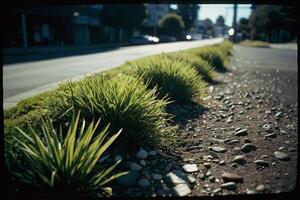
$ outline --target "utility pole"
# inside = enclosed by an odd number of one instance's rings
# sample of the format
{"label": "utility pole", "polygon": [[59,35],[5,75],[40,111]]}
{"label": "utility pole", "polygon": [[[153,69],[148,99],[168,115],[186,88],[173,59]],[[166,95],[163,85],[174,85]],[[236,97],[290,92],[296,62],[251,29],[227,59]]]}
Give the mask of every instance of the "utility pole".
{"label": "utility pole", "polygon": [[27,38],[27,34],[26,21],[26,17],[25,13],[22,13],[21,15],[22,25],[22,29],[23,43],[23,47],[26,48],[28,47]]}
{"label": "utility pole", "polygon": [[237,0],[234,0],[234,9],[233,18],[233,22],[232,26],[234,30],[233,39],[234,44],[236,42],[237,42],[236,34],[237,32],[236,28],[237,28],[236,24],[238,23],[236,23],[237,17]]}

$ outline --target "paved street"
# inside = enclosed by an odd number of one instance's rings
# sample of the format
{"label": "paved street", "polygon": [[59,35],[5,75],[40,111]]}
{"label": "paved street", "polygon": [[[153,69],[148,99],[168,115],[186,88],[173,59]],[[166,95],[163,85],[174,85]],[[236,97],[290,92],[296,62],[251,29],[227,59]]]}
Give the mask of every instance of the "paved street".
{"label": "paved street", "polygon": [[125,47],[120,48],[116,50],[90,54],[86,55],[79,55],[47,60],[4,65],[3,68],[3,91],[4,107],[5,109],[13,106],[20,100],[56,87],[59,81],[73,80],[82,78],[86,74],[102,71],[111,68],[119,66],[127,60],[130,60],[149,55],[157,54],[163,52],[176,51],[196,47],[217,43],[223,41],[223,38],[214,38],[216,39],[211,39],[195,41],[189,41],[170,43]]}

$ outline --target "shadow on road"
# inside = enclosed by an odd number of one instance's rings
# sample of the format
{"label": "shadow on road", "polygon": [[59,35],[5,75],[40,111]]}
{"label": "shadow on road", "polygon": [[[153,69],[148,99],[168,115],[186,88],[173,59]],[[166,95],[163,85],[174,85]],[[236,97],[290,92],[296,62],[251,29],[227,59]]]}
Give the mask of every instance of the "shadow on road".
{"label": "shadow on road", "polygon": [[112,51],[120,48],[122,46],[115,45],[117,46],[107,47],[101,47],[90,49],[92,48],[86,49],[79,49],[75,47],[73,49],[71,48],[66,48],[64,52],[63,48],[56,51],[54,50],[53,49],[47,52],[47,50],[43,49],[39,52],[38,53],[36,49],[34,52],[22,53],[5,53],[5,49],[3,52],[3,63],[4,65],[11,64],[15,64],[19,63],[28,62],[40,61],[59,58],[75,56],[91,54],[106,52]]}

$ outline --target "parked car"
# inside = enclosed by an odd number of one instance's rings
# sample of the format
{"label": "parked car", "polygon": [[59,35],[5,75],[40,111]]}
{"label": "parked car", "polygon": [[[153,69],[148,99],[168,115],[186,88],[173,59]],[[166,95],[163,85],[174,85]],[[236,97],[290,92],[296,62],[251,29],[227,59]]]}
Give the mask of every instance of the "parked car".
{"label": "parked car", "polygon": [[133,37],[129,39],[129,43],[133,45],[137,45],[152,44],[160,42],[158,41],[160,40],[156,37],[151,36],[147,35],[141,35],[143,36],[139,36]]}
{"label": "parked car", "polygon": [[164,35],[163,35],[159,37],[159,42],[175,42],[176,40],[176,38],[172,36]]}

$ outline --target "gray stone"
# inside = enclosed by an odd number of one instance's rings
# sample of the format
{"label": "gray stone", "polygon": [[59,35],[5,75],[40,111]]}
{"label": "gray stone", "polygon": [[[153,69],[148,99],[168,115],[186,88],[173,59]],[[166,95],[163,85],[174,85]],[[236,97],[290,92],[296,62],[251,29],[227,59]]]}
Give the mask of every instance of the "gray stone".
{"label": "gray stone", "polygon": [[267,167],[271,164],[267,161],[263,160],[256,160],[253,162],[257,165],[265,166]]}
{"label": "gray stone", "polygon": [[223,178],[224,182],[243,182],[243,177],[239,175],[232,173],[223,173],[222,176],[222,180]]}
{"label": "gray stone", "polygon": [[203,167],[207,168],[207,169],[211,167],[210,163],[206,162],[202,164],[205,166]]}
{"label": "gray stone", "polygon": [[256,194],[256,191],[254,190],[249,190],[248,189],[247,194]]}
{"label": "gray stone", "polygon": [[173,191],[174,195],[182,197],[182,196],[186,196],[192,192],[188,185],[189,184],[180,184],[178,185],[174,187],[173,186]]}
{"label": "gray stone", "polygon": [[187,164],[182,167],[186,173],[187,172],[192,173],[198,171],[198,168],[196,164]]}
{"label": "gray stone", "polygon": [[238,131],[233,135],[238,136],[243,136],[247,135],[247,131],[249,130],[246,129],[242,129]]}
{"label": "gray stone", "polygon": [[285,161],[289,161],[291,158],[288,154],[280,151],[276,151],[275,150],[274,155],[277,159]]}
{"label": "gray stone", "polygon": [[238,164],[236,163],[232,163],[231,166],[233,168],[237,168],[238,166]]}
{"label": "gray stone", "polygon": [[234,182],[226,182],[228,183],[224,183],[220,185],[221,188],[231,190],[236,190],[237,188],[237,184]]}
{"label": "gray stone", "polygon": [[210,182],[215,182],[216,178],[213,176],[209,176],[208,179]]}
{"label": "gray stone", "polygon": [[282,113],[283,112],[278,112],[275,114],[275,118],[277,118],[281,117]]}
{"label": "gray stone", "polygon": [[155,172],[152,176],[154,180],[161,180],[162,179],[162,175],[156,173]]}
{"label": "gray stone", "polygon": [[115,160],[114,158],[115,162],[118,162],[122,160],[122,157],[119,155],[115,156]]}
{"label": "gray stone", "polygon": [[270,124],[267,124],[263,125],[263,127],[266,131],[270,131],[271,129],[271,125]]}
{"label": "gray stone", "polygon": [[251,151],[254,151],[258,148],[256,146],[251,143],[248,143],[244,144],[241,148],[242,151],[247,153]]}
{"label": "gray stone", "polygon": [[142,159],[146,159],[148,155],[147,151],[145,151],[142,147],[137,153],[137,155],[136,153],[137,158]]}
{"label": "gray stone", "polygon": [[141,179],[140,179],[138,183],[140,185],[138,186],[145,187],[146,187],[150,185],[150,183],[147,179],[143,178]]}
{"label": "gray stone", "polygon": [[240,143],[240,141],[236,139],[233,139],[235,140],[231,140],[231,141],[227,143],[230,145],[234,145]]}
{"label": "gray stone", "polygon": [[156,156],[157,154],[157,152],[153,150],[154,151],[149,151],[148,155],[151,156]]}
{"label": "gray stone", "polygon": [[146,166],[146,161],[144,160],[140,160],[139,162],[142,166]]}
{"label": "gray stone", "polygon": [[277,134],[275,133],[271,133],[266,135],[265,134],[265,138],[276,138],[277,136]]}
{"label": "gray stone", "polygon": [[240,164],[242,164],[242,165],[246,163],[246,160],[244,156],[242,155],[238,155],[234,157],[233,162]]}
{"label": "gray stone", "polygon": [[223,139],[213,138],[209,138],[208,140],[209,142],[218,143],[224,143],[224,140]]}
{"label": "gray stone", "polygon": [[142,165],[141,167],[138,163],[134,162],[130,164],[131,171],[132,170],[142,170]]}
{"label": "gray stone", "polygon": [[230,118],[229,117],[226,121],[226,123],[232,123],[234,121]]}
{"label": "gray stone", "polygon": [[289,147],[288,150],[290,152],[295,152],[296,150],[297,149],[293,147]]}
{"label": "gray stone", "polygon": [[118,184],[125,187],[130,187],[136,184],[137,182],[138,177],[139,179],[140,173],[138,170],[130,170],[128,174],[125,175],[118,178],[117,181]]}
{"label": "gray stone", "polygon": [[217,146],[215,147],[211,147],[211,151],[212,150],[218,153],[222,153],[226,152],[226,149],[222,147]]}
{"label": "gray stone", "polygon": [[281,151],[287,148],[283,147],[279,147],[278,150]]}
{"label": "gray stone", "polygon": [[270,156],[266,155],[262,155],[261,158],[268,158]]}
{"label": "gray stone", "polygon": [[207,170],[205,174],[206,177],[210,176],[212,173],[210,170]]}
{"label": "gray stone", "polygon": [[211,192],[216,193],[221,192],[222,189],[221,188],[217,188]]}
{"label": "gray stone", "polygon": [[256,187],[256,191],[257,191],[261,192],[265,190],[265,186],[262,184],[261,184]]}
{"label": "gray stone", "polygon": [[225,160],[221,160],[219,163],[219,165],[225,165],[226,164]]}

